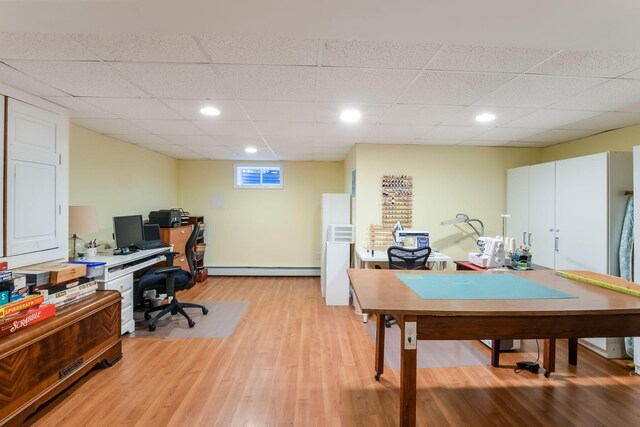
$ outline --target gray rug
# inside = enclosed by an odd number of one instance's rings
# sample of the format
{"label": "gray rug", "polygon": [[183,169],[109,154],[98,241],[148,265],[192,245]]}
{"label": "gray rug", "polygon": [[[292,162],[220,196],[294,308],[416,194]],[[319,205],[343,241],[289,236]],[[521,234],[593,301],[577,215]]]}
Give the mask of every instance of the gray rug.
{"label": "gray rug", "polygon": [[[417,368],[435,368],[469,366],[490,365],[490,352],[488,348],[485,352],[478,349],[469,341],[435,341],[419,340],[417,352]],[[385,353],[384,358],[385,366],[392,370],[400,370],[400,329],[396,324],[392,324],[391,328],[386,328],[385,333]],[[375,344],[376,328],[375,321],[364,324],[371,339]]]}
{"label": "gray rug", "polygon": [[[223,338],[231,336],[249,305],[248,301],[192,301],[203,305],[209,309],[208,315],[203,315],[201,310],[196,308],[189,308],[185,310],[196,324],[193,328],[189,328],[187,321],[182,315],[173,316],[169,314],[165,316],[156,323],[157,329],[151,333],[147,328],[148,321],[144,319],[144,311],[134,312],[135,332],[130,337],[139,338],[153,337],[158,338]],[[153,315],[158,313],[150,313]]]}

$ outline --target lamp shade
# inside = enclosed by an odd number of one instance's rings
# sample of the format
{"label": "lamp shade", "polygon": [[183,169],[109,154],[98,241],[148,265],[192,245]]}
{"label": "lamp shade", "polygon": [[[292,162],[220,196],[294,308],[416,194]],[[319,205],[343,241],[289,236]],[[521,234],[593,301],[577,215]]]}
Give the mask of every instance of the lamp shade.
{"label": "lamp shade", "polygon": [[96,206],[69,206],[69,234],[77,234],[94,233],[99,231]]}

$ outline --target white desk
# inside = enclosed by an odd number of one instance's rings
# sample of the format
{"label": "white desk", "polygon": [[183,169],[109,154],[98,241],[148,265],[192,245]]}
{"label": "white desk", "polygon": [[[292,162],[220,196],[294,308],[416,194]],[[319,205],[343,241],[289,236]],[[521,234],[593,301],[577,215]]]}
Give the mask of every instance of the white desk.
{"label": "white desk", "polygon": [[165,261],[165,257],[163,253],[170,251],[171,248],[157,248],[159,249],[143,250],[125,255],[99,255],[87,258],[88,262],[106,262],[103,274],[95,277],[100,290],[115,290],[119,291],[122,297],[121,310],[121,334],[128,332],[132,333],[135,329],[135,323],[133,317],[134,300],[133,287],[134,273],[140,270],[151,266],[159,262]]}
{"label": "white desk", "polygon": [[[388,256],[386,251],[380,250],[376,250],[372,253],[363,247],[358,247],[355,252],[355,268],[371,268],[370,263],[388,263]],[[447,269],[447,262],[453,262],[452,258],[439,252],[432,252],[427,261],[427,265],[431,268],[443,270]]]}

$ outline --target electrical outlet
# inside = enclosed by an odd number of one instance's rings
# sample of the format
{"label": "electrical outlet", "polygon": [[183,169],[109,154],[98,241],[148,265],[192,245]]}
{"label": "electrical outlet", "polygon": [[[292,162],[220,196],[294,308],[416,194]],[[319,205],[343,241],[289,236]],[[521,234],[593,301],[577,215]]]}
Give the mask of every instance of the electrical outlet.
{"label": "electrical outlet", "polygon": [[404,322],[404,332],[405,330],[404,339],[404,350],[413,350],[417,349],[417,322]]}

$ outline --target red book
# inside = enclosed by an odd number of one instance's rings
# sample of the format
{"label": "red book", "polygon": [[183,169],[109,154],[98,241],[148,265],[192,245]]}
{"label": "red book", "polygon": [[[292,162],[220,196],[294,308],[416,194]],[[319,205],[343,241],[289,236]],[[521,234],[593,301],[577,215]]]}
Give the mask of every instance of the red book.
{"label": "red book", "polygon": [[9,303],[0,306],[0,319],[11,315],[17,313],[21,311],[38,305],[42,303],[44,299],[43,295],[31,295]]}
{"label": "red book", "polygon": [[55,305],[51,304],[42,304],[37,307],[33,307],[21,312],[11,315],[0,321],[0,338],[39,322],[55,315]]}

